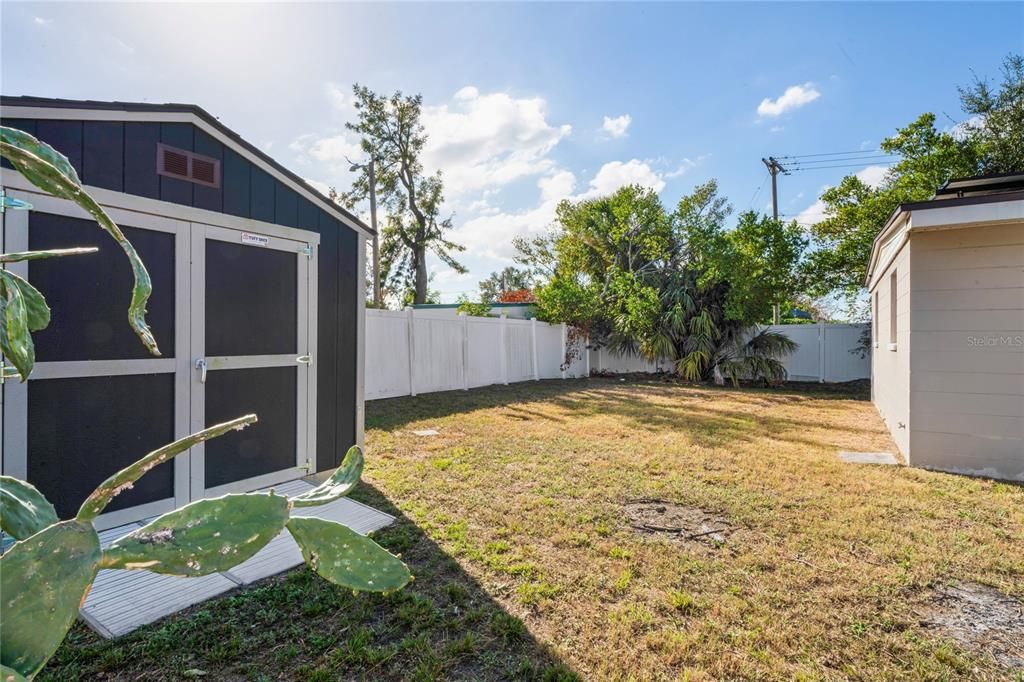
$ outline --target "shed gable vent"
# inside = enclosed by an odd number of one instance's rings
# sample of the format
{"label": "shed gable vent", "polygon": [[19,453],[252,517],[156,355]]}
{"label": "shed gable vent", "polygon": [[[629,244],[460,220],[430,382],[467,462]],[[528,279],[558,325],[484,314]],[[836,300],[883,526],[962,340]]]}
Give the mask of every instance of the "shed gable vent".
{"label": "shed gable vent", "polygon": [[157,174],[215,188],[220,187],[220,161],[184,150],[162,144],[158,144]]}

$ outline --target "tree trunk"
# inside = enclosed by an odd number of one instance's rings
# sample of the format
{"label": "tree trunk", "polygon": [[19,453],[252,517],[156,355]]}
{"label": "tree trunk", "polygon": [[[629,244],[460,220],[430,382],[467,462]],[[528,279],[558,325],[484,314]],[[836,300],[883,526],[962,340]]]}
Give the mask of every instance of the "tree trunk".
{"label": "tree trunk", "polygon": [[415,275],[415,284],[414,303],[419,304],[426,303],[428,283],[426,263],[426,249],[422,247],[414,249]]}

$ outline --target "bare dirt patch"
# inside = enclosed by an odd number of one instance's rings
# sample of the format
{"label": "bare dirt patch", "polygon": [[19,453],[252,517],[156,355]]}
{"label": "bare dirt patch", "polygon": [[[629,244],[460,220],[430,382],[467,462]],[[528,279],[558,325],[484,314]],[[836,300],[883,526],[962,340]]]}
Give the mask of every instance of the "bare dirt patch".
{"label": "bare dirt patch", "polygon": [[736,527],[723,516],[703,509],[655,499],[629,500],[624,507],[626,516],[632,528],[643,534],[652,534],[663,535],[679,542],[699,542],[711,545],[721,545],[735,532]]}
{"label": "bare dirt patch", "polygon": [[933,629],[953,639],[966,648],[983,655],[989,654],[1001,665],[1011,669],[1024,669],[1024,603],[991,587],[975,583],[960,583],[955,585],[945,585],[938,588],[931,594],[922,612],[922,626]]}

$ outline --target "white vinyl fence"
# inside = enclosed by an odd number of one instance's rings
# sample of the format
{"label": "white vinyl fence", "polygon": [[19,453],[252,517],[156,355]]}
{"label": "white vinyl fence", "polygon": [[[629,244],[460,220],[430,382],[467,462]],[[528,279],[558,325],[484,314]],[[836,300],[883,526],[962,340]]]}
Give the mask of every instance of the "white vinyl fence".
{"label": "white vinyl fence", "polygon": [[442,312],[408,309],[401,311],[368,309],[366,313],[365,396],[368,400],[542,379],[583,377],[589,375],[588,355],[582,351],[564,371],[562,367],[568,341],[567,327],[530,320],[446,315]]}
{"label": "white vinyl fence", "polygon": [[[647,361],[640,357],[615,355],[604,349],[592,351],[578,350],[569,366],[562,369],[567,344],[571,343],[566,325],[553,325],[534,320],[446,315],[442,312],[408,309],[400,311],[366,310],[365,398],[369,400],[543,379],[588,377],[591,369],[619,373],[670,371],[669,363]],[[852,351],[858,346],[864,325],[818,323],[813,325],[780,325],[769,328],[783,333],[799,344],[797,351],[783,359],[791,381],[841,382],[870,377],[870,359]]]}
{"label": "white vinyl fence", "polygon": [[[796,325],[772,325],[767,329],[782,333],[798,344],[798,350],[782,359],[790,381],[812,381],[834,383],[870,378],[870,355],[858,352],[862,334],[869,326],[865,324],[833,324],[820,322],[816,324]],[[620,373],[670,371],[672,366],[666,361],[653,362],[636,356],[619,356],[603,349],[591,352],[591,367],[598,371]]]}

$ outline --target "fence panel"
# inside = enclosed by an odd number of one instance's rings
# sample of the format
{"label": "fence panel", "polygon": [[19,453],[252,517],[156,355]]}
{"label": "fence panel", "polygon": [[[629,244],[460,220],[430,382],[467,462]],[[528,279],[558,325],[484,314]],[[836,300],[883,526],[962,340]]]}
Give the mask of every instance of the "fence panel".
{"label": "fence panel", "polygon": [[861,338],[870,329],[869,325],[852,324],[850,325],[825,325],[823,332],[825,336],[824,342],[825,360],[824,382],[842,382],[865,378],[870,378],[870,353],[861,348]]}
{"label": "fence panel", "polygon": [[[767,327],[772,331],[780,332],[798,344],[797,350],[782,360],[790,381],[842,382],[870,378],[870,358],[856,351],[866,324],[836,324],[820,323],[803,325],[776,325]],[[653,362],[631,355],[616,355],[604,349],[590,351],[591,366],[594,370],[619,373],[671,371],[671,364],[664,360]]]}
{"label": "fence panel", "polygon": [[561,339],[562,333],[560,325],[550,325],[538,322],[536,331],[537,335],[538,367],[540,378],[547,379],[561,378],[562,373],[561,367],[564,359]]}
{"label": "fence panel", "polygon": [[490,318],[469,317],[467,323],[469,334],[469,387],[486,386],[503,382],[500,358],[501,344],[500,321]]}
{"label": "fence panel", "polygon": [[817,324],[805,325],[770,325],[769,330],[784,334],[798,345],[798,350],[782,359],[787,372],[787,378],[791,381],[819,381],[821,377],[821,358],[819,350],[819,338],[820,330]]}
{"label": "fence panel", "polygon": [[408,336],[408,317],[404,311],[366,310],[365,354],[365,398],[369,400],[374,399],[410,395],[410,374]]}
{"label": "fence panel", "polygon": [[533,353],[533,344],[531,326],[531,320],[506,319],[505,323],[507,364],[507,383],[534,380]]}
{"label": "fence panel", "polygon": [[[367,310],[365,396],[367,400],[524,381],[543,379],[586,377],[593,370],[621,373],[671,371],[671,364],[665,361],[653,362],[637,356],[612,354],[605,349],[569,353],[572,361],[565,367],[566,344],[572,344],[565,327],[527,320],[457,316],[410,309],[404,311]],[[786,335],[798,344],[797,350],[783,360],[790,381],[842,382],[870,377],[870,358],[851,351],[857,348],[866,325],[832,324],[819,323],[810,325],[780,325],[769,328]]]}
{"label": "fence panel", "polygon": [[463,325],[460,319],[432,317],[417,315],[414,318],[414,338],[415,342],[414,363],[414,386],[417,394],[460,389],[464,388],[463,365]]}

